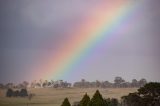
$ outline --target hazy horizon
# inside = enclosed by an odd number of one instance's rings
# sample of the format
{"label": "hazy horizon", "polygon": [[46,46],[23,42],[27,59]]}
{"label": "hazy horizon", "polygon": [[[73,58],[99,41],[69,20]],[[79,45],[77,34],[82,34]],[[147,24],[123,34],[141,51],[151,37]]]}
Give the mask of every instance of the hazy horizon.
{"label": "hazy horizon", "polygon": [[[61,1],[57,0],[7,0],[1,0],[0,3],[0,73],[0,82],[4,83],[9,82],[13,82],[18,83],[22,81],[30,81],[42,79],[52,80],[62,79],[71,82],[78,81],[85,78],[88,81],[93,81],[98,80],[103,81],[107,80],[112,82],[116,76],[120,76],[127,81],[134,79],[140,80],[141,78],[145,78],[149,81],[155,81],[160,82],[160,28],[160,0],[139,0],[141,1],[134,0],[106,1],[102,0],[96,1],[97,0],[90,1],[80,0],[68,2],[64,0]],[[106,28],[99,25],[104,22],[109,22]],[[103,33],[94,31],[98,29],[105,29]],[[101,34],[110,37],[100,39]],[[89,36],[85,33],[94,34]],[[106,16],[110,18],[102,18]],[[108,33],[111,29],[112,33]],[[117,21],[121,19],[124,21]],[[111,26],[117,26],[115,28]],[[76,50],[81,52],[75,52]],[[95,38],[93,37],[97,34]]]}

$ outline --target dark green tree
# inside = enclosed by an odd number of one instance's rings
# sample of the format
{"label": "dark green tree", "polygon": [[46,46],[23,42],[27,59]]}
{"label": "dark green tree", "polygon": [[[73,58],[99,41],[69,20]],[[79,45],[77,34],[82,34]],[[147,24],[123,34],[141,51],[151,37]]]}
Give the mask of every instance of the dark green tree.
{"label": "dark green tree", "polygon": [[112,98],[109,106],[118,106],[118,104],[119,104],[117,99],[116,98]]}
{"label": "dark green tree", "polygon": [[148,102],[146,103],[154,106],[156,103],[157,105],[158,100],[159,102],[159,106],[160,104],[160,83],[155,82],[151,82],[149,83],[148,83],[139,89],[138,90],[139,95],[143,98],[143,101]]}
{"label": "dark green tree", "polygon": [[88,93],[86,93],[80,102],[80,106],[87,106],[90,101],[90,97],[86,94]]}
{"label": "dark green tree", "polygon": [[115,98],[109,99],[111,98],[107,98],[106,100],[105,98],[106,105],[104,106],[119,106],[119,103],[117,99]]}
{"label": "dark green tree", "polygon": [[68,98],[65,98],[61,106],[71,106],[70,102],[69,102]]}
{"label": "dark green tree", "polygon": [[128,106],[160,106],[160,83],[155,82],[152,82],[145,84],[143,87],[139,88],[137,93],[130,93],[129,95],[122,97],[122,101],[123,101],[122,103]]}
{"label": "dark green tree", "polygon": [[[122,97],[122,101],[123,105],[132,106],[141,106],[142,102],[140,101],[142,100],[140,96],[136,93],[129,93],[129,95],[128,96],[124,96]],[[143,105],[142,104],[142,106],[143,106]]]}
{"label": "dark green tree", "polygon": [[6,93],[6,97],[12,97],[13,95],[13,90],[9,88]]}
{"label": "dark green tree", "polygon": [[20,94],[19,92],[19,96],[24,97],[28,96],[28,93],[26,89],[21,89]]}
{"label": "dark green tree", "polygon": [[95,94],[94,93],[93,97],[88,104],[88,106],[108,106],[102,96],[98,90],[97,90]]}
{"label": "dark green tree", "polygon": [[111,100],[112,99],[109,98],[105,99],[105,102],[106,106],[110,106],[111,102]]}

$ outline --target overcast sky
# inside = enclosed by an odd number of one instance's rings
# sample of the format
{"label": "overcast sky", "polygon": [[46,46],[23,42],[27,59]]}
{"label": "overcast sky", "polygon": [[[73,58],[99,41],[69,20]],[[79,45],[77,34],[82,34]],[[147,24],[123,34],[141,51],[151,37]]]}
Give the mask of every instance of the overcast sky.
{"label": "overcast sky", "polygon": [[[93,1],[83,0],[70,1],[62,0],[0,0],[0,82],[19,82],[25,80],[30,81],[34,80],[32,74],[38,73],[38,69],[33,73],[33,69],[40,65],[45,61],[52,55],[54,56],[55,51],[58,51],[60,47],[65,46],[64,41],[70,39],[70,34],[75,27],[79,25],[81,21],[84,17],[88,17],[88,13],[98,5],[103,4],[104,0]],[[93,50],[93,52],[86,58],[94,60],[92,62],[88,61],[85,61],[78,66],[73,73],[64,79],[72,82],[79,80],[83,78],[90,81],[99,80],[106,80],[113,81],[115,76],[122,76],[126,80],[145,78],[150,81],[160,81],[160,14],[160,0],[143,0],[145,1],[140,10],[141,20],[130,32],[124,33],[123,37],[119,37],[112,43],[108,46],[100,44],[97,49],[99,54]]]}

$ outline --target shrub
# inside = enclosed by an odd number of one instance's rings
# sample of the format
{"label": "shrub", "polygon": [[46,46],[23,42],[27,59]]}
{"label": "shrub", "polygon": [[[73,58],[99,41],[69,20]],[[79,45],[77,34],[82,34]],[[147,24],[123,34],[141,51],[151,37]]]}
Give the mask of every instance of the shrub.
{"label": "shrub", "polygon": [[6,97],[12,97],[13,95],[13,90],[9,88],[6,93]]}
{"label": "shrub", "polygon": [[28,93],[26,89],[21,89],[20,94],[19,92],[19,96],[24,97],[28,96]]}

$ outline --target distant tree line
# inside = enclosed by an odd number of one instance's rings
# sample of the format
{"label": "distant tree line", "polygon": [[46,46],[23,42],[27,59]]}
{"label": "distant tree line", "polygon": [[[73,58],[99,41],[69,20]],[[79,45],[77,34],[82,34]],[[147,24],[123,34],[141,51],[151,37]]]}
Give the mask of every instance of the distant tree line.
{"label": "distant tree line", "polygon": [[59,80],[55,81],[51,80],[51,81],[46,80],[42,81],[44,80],[35,81],[37,80],[34,81],[30,83],[26,81],[23,82],[19,84],[10,83],[4,84],[0,83],[0,89],[7,89],[11,88],[16,89],[25,89],[29,87],[34,88],[66,88],[71,87],[72,84],[67,82],[68,81]]}
{"label": "distant tree line", "polygon": [[19,91],[20,90],[15,90],[15,91],[10,88],[9,88],[6,93],[6,97],[27,97],[28,95],[28,93],[26,89],[22,89]]}
{"label": "distant tree line", "polygon": [[18,84],[10,83],[4,84],[0,83],[0,88],[3,89],[7,89],[11,88],[16,89],[25,89],[29,86],[29,82],[25,81],[23,81],[23,82]]}
{"label": "distant tree line", "polygon": [[66,88],[71,87],[72,84],[67,82],[68,81],[59,80],[55,81],[51,80],[52,81],[44,80],[45,81],[41,80],[37,81],[36,80],[31,83],[31,88]]}
{"label": "distant tree line", "polygon": [[99,88],[126,88],[131,87],[129,88],[133,87],[137,87],[138,88],[144,86],[147,82],[147,80],[143,78],[138,81],[139,80],[133,79],[132,82],[127,82],[121,77],[115,77],[114,82],[115,83],[112,83],[108,81],[98,81],[98,80],[94,82],[90,82],[85,80],[86,79],[83,79],[79,82],[75,82],[73,85],[73,87],[86,88],[94,88],[92,87]]}
{"label": "distant tree line", "polygon": [[72,87],[85,88],[95,88],[93,87],[98,88],[120,88],[137,87],[137,88],[141,87],[147,83],[147,80],[143,78],[138,81],[139,80],[133,79],[132,82],[125,81],[122,77],[115,77],[114,82],[112,83],[108,81],[98,81],[98,80],[91,82],[87,81],[84,79],[81,80],[81,81],[73,83],[73,87],[72,84],[67,82],[68,81],[59,80],[55,81],[51,80],[51,81],[46,80],[42,80],[36,81],[36,80],[30,83],[26,81],[23,82],[19,84],[8,83],[4,85],[5,84],[0,84],[0,88],[3,89],[13,88],[18,89],[22,89],[23,87],[23,89],[28,87],[35,88],[68,88]]}
{"label": "distant tree line", "polygon": [[[144,85],[144,86],[139,88],[138,91],[139,92],[131,93],[130,93],[126,96],[121,97],[121,101],[119,101],[115,98],[110,99],[110,98],[105,99],[105,97],[104,99],[98,90],[97,90],[91,99],[90,98],[87,94],[87,92],[80,101],[81,102],[74,102],[72,106],[160,106],[160,83],[155,82],[151,82]],[[61,106],[71,106],[70,102],[69,102],[68,98],[64,98],[66,99],[63,101]]]}

